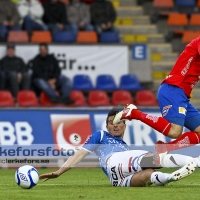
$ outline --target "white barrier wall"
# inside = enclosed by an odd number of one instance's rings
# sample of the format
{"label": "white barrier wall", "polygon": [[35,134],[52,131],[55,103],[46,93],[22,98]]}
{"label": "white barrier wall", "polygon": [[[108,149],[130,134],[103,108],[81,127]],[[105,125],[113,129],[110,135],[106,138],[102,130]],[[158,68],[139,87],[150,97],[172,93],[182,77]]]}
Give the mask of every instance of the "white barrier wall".
{"label": "white barrier wall", "polygon": [[[51,44],[53,45],[49,45],[49,53],[54,54],[57,59],[59,60],[59,64],[62,69],[62,73],[72,79],[76,74],[86,74],[90,76],[92,80],[95,86],[96,77],[100,74],[111,74],[114,78],[117,84],[119,84],[119,79],[121,75],[129,73],[129,55],[128,46],[118,45],[59,45],[55,45]],[[30,60],[34,58],[39,52],[39,46],[33,44],[31,45],[16,45],[16,55],[22,57],[26,64]],[[0,58],[5,57],[6,46],[0,46]]]}

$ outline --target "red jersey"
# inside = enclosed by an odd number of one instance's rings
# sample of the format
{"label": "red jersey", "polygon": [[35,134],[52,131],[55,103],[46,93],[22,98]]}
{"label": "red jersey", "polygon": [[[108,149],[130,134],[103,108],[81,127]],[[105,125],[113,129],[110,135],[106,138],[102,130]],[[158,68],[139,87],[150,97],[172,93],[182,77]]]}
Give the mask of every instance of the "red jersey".
{"label": "red jersey", "polygon": [[177,60],[172,70],[169,74],[163,81],[162,83],[166,83],[172,85],[182,88],[187,96],[190,97],[190,94],[194,86],[196,85],[200,78],[200,35],[199,37],[193,40],[187,45],[186,46],[184,50],[180,55]]}

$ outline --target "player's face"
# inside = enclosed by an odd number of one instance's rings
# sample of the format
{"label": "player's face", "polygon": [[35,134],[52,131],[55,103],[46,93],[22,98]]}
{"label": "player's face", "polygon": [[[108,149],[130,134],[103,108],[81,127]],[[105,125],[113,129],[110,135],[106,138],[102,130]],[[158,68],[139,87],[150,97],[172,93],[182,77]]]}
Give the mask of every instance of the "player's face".
{"label": "player's face", "polygon": [[110,116],[108,119],[108,123],[107,128],[108,132],[109,132],[118,137],[119,137],[123,138],[124,132],[126,128],[126,123],[125,125],[123,121],[118,122],[117,124],[113,124],[113,122],[114,116]]}

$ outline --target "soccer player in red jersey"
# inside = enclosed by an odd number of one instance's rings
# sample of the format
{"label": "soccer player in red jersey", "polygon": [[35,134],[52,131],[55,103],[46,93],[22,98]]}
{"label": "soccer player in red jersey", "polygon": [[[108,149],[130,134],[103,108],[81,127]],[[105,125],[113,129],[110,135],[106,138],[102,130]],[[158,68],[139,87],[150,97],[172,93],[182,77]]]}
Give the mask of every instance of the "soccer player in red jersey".
{"label": "soccer player in red jersey", "polygon": [[[200,35],[199,37],[191,41],[185,48],[178,58],[173,68],[169,74],[162,82],[160,87],[158,91],[158,99],[160,110],[162,114],[162,117],[153,116],[149,114],[144,113],[137,109],[137,107],[131,104],[129,105],[122,111],[115,116],[114,123],[116,123],[121,120],[128,119],[128,120],[135,119],[139,120],[150,126],[164,135],[177,140],[172,141],[168,143],[163,143],[162,141],[158,141],[155,147],[157,154],[157,158],[155,158],[155,162],[159,163],[160,157],[170,151],[177,149],[183,148],[200,143],[200,114],[198,110],[190,103],[190,95],[193,88],[196,85],[200,78]],[[190,132],[186,132],[182,134],[183,126],[184,126],[190,130]]]}

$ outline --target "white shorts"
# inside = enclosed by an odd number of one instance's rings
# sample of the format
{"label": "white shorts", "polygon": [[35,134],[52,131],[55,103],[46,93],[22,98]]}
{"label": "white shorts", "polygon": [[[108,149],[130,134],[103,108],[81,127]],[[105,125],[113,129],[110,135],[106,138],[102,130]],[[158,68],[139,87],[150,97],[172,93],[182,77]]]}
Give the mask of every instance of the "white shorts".
{"label": "white shorts", "polygon": [[140,171],[142,171],[140,164],[142,157],[148,153],[148,151],[138,150],[129,150],[131,151],[118,152],[113,154],[107,161],[107,173],[110,180],[112,186],[118,186],[125,187],[129,187],[132,176],[136,173]]}

